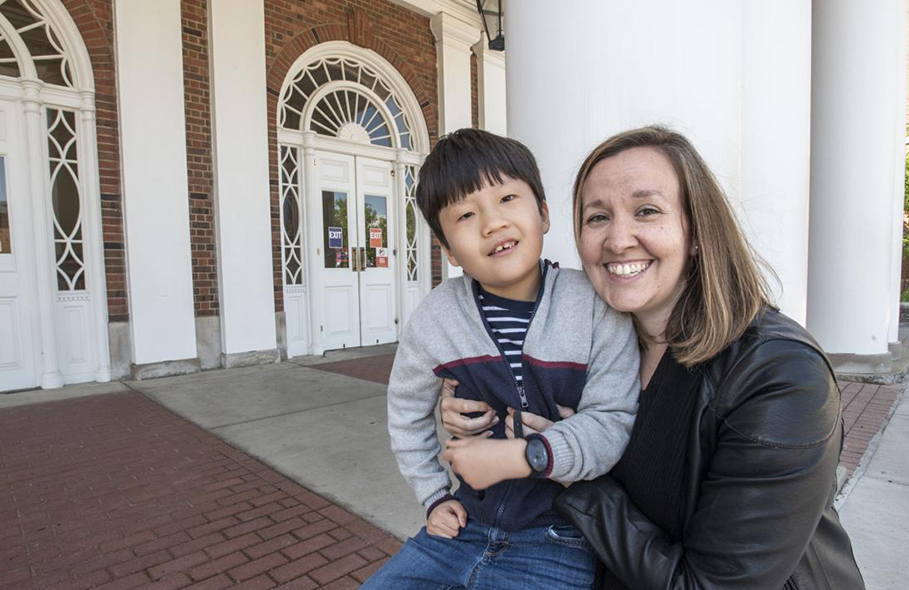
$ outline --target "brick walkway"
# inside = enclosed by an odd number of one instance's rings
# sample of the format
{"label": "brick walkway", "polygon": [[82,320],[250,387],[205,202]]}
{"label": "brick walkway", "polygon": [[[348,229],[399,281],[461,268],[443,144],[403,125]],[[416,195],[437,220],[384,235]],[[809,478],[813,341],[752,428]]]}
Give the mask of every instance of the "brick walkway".
{"label": "brick walkway", "polygon": [[354,588],[401,546],[396,539],[336,506],[137,393],[119,393],[0,410],[0,589],[44,588],[222,588],[235,585],[242,588]]}
{"label": "brick walkway", "polygon": [[871,440],[881,429],[884,421],[890,413],[899,393],[906,385],[900,384],[887,386],[849,382],[841,382],[844,423],[846,434],[840,464],[846,466],[849,478],[851,477],[866,451]]}
{"label": "brick walkway", "polygon": [[395,354],[388,354],[335,362],[310,365],[309,368],[326,371],[384,384],[388,384]]}

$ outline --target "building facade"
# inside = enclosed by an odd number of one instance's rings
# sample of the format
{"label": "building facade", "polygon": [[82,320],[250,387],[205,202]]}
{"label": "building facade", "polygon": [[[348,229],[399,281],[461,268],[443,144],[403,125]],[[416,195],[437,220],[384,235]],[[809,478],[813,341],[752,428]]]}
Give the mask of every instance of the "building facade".
{"label": "building facade", "polygon": [[886,365],[897,337],[906,69],[906,8],[904,0],[886,0],[872,10],[857,0],[773,0],[762,2],[711,0],[696,12],[669,0],[636,5],[580,0],[559,8],[545,0],[512,1],[506,20],[507,55],[488,50],[474,1],[455,0],[0,0],[0,391],[170,374],[267,362],[341,348],[395,342],[411,311],[442,276],[452,275],[414,204],[414,190],[420,164],[439,135],[468,125],[510,135],[528,143],[540,161],[554,222],[544,254],[575,267],[568,200],[572,174],[588,150],[610,133],[645,123],[668,123],[689,135],[718,173],[755,247],[780,275],[780,304],[851,369]]}
{"label": "building facade", "polygon": [[482,27],[475,5],[465,1],[390,2],[383,0],[290,1],[162,0],[3,0],[0,4],[0,358],[0,391],[186,372],[264,362],[334,349],[396,341],[407,316],[441,276],[440,258],[415,206],[414,191],[419,165],[440,133],[486,120],[504,132],[504,93],[483,95],[483,86],[504,87],[504,58],[485,55],[479,43]]}

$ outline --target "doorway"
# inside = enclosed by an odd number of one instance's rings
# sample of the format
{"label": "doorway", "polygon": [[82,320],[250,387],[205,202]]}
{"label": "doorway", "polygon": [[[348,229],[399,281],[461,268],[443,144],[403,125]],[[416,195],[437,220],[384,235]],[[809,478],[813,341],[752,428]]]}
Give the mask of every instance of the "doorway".
{"label": "doorway", "polygon": [[317,182],[312,209],[321,219],[321,243],[317,243],[317,256],[313,263],[321,274],[322,300],[324,308],[322,330],[325,350],[390,343],[396,341],[396,267],[397,253],[395,241],[394,176],[392,163],[363,157],[316,151],[315,165]]}

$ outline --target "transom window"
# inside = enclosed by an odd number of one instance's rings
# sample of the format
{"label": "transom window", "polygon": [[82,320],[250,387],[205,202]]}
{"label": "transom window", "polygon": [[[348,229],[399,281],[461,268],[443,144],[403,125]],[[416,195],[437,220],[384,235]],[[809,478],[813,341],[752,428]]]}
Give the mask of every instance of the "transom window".
{"label": "transom window", "polygon": [[322,59],[301,70],[287,87],[281,99],[278,113],[279,125],[285,129],[313,131],[317,134],[380,146],[412,149],[412,127],[399,99],[375,71],[363,64],[348,58],[337,57]]}
{"label": "transom window", "polygon": [[35,76],[46,83],[61,86],[74,87],[72,69],[59,36],[33,0],[0,0],[0,76],[18,78],[30,75],[33,67]]}

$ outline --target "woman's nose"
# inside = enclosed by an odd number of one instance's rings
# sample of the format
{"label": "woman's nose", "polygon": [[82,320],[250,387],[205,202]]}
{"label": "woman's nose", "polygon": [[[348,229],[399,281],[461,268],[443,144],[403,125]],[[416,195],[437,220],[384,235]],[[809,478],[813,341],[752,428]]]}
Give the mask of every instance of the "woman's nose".
{"label": "woman's nose", "polygon": [[633,221],[619,216],[617,216],[609,225],[603,247],[616,252],[623,252],[637,245],[637,241]]}

